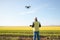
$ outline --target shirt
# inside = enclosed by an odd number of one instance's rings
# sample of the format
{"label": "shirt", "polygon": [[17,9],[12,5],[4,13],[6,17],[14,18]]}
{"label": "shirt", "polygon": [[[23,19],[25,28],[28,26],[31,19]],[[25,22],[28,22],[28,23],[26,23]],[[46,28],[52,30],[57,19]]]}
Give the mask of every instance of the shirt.
{"label": "shirt", "polygon": [[41,27],[41,24],[37,21],[33,22],[33,25],[32,26],[34,31],[39,31],[39,27]]}

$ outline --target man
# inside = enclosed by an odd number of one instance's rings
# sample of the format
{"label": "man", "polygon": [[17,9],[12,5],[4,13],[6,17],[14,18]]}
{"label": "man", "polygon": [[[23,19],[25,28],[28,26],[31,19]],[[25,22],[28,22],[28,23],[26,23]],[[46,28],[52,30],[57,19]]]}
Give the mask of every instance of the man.
{"label": "man", "polygon": [[40,40],[39,31],[39,27],[41,27],[41,25],[38,21],[36,16],[35,19],[35,20],[32,25],[30,25],[33,29],[34,35],[33,40],[36,40],[37,37],[37,40]]}

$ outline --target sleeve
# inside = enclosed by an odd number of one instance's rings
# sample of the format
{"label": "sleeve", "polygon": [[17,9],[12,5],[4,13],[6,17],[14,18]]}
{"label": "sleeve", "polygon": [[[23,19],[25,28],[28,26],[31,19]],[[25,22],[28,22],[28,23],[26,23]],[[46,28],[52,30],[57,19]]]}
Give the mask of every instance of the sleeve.
{"label": "sleeve", "polygon": [[41,24],[39,22],[39,27],[41,27]]}
{"label": "sleeve", "polygon": [[32,27],[34,27],[34,23],[33,21]]}

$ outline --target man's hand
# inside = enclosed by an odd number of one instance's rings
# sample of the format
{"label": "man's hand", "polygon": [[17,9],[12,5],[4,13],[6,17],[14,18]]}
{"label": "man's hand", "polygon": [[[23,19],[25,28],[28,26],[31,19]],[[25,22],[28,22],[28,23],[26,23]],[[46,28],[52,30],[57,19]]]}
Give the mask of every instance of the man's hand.
{"label": "man's hand", "polygon": [[29,26],[32,27],[32,25]]}

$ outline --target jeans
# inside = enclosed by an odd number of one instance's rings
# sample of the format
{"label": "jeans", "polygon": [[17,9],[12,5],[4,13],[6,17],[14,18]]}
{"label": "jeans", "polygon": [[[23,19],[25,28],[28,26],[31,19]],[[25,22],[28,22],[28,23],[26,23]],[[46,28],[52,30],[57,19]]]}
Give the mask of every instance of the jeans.
{"label": "jeans", "polygon": [[35,31],[34,34],[33,40],[36,40],[37,37],[37,40],[40,40],[39,31]]}

